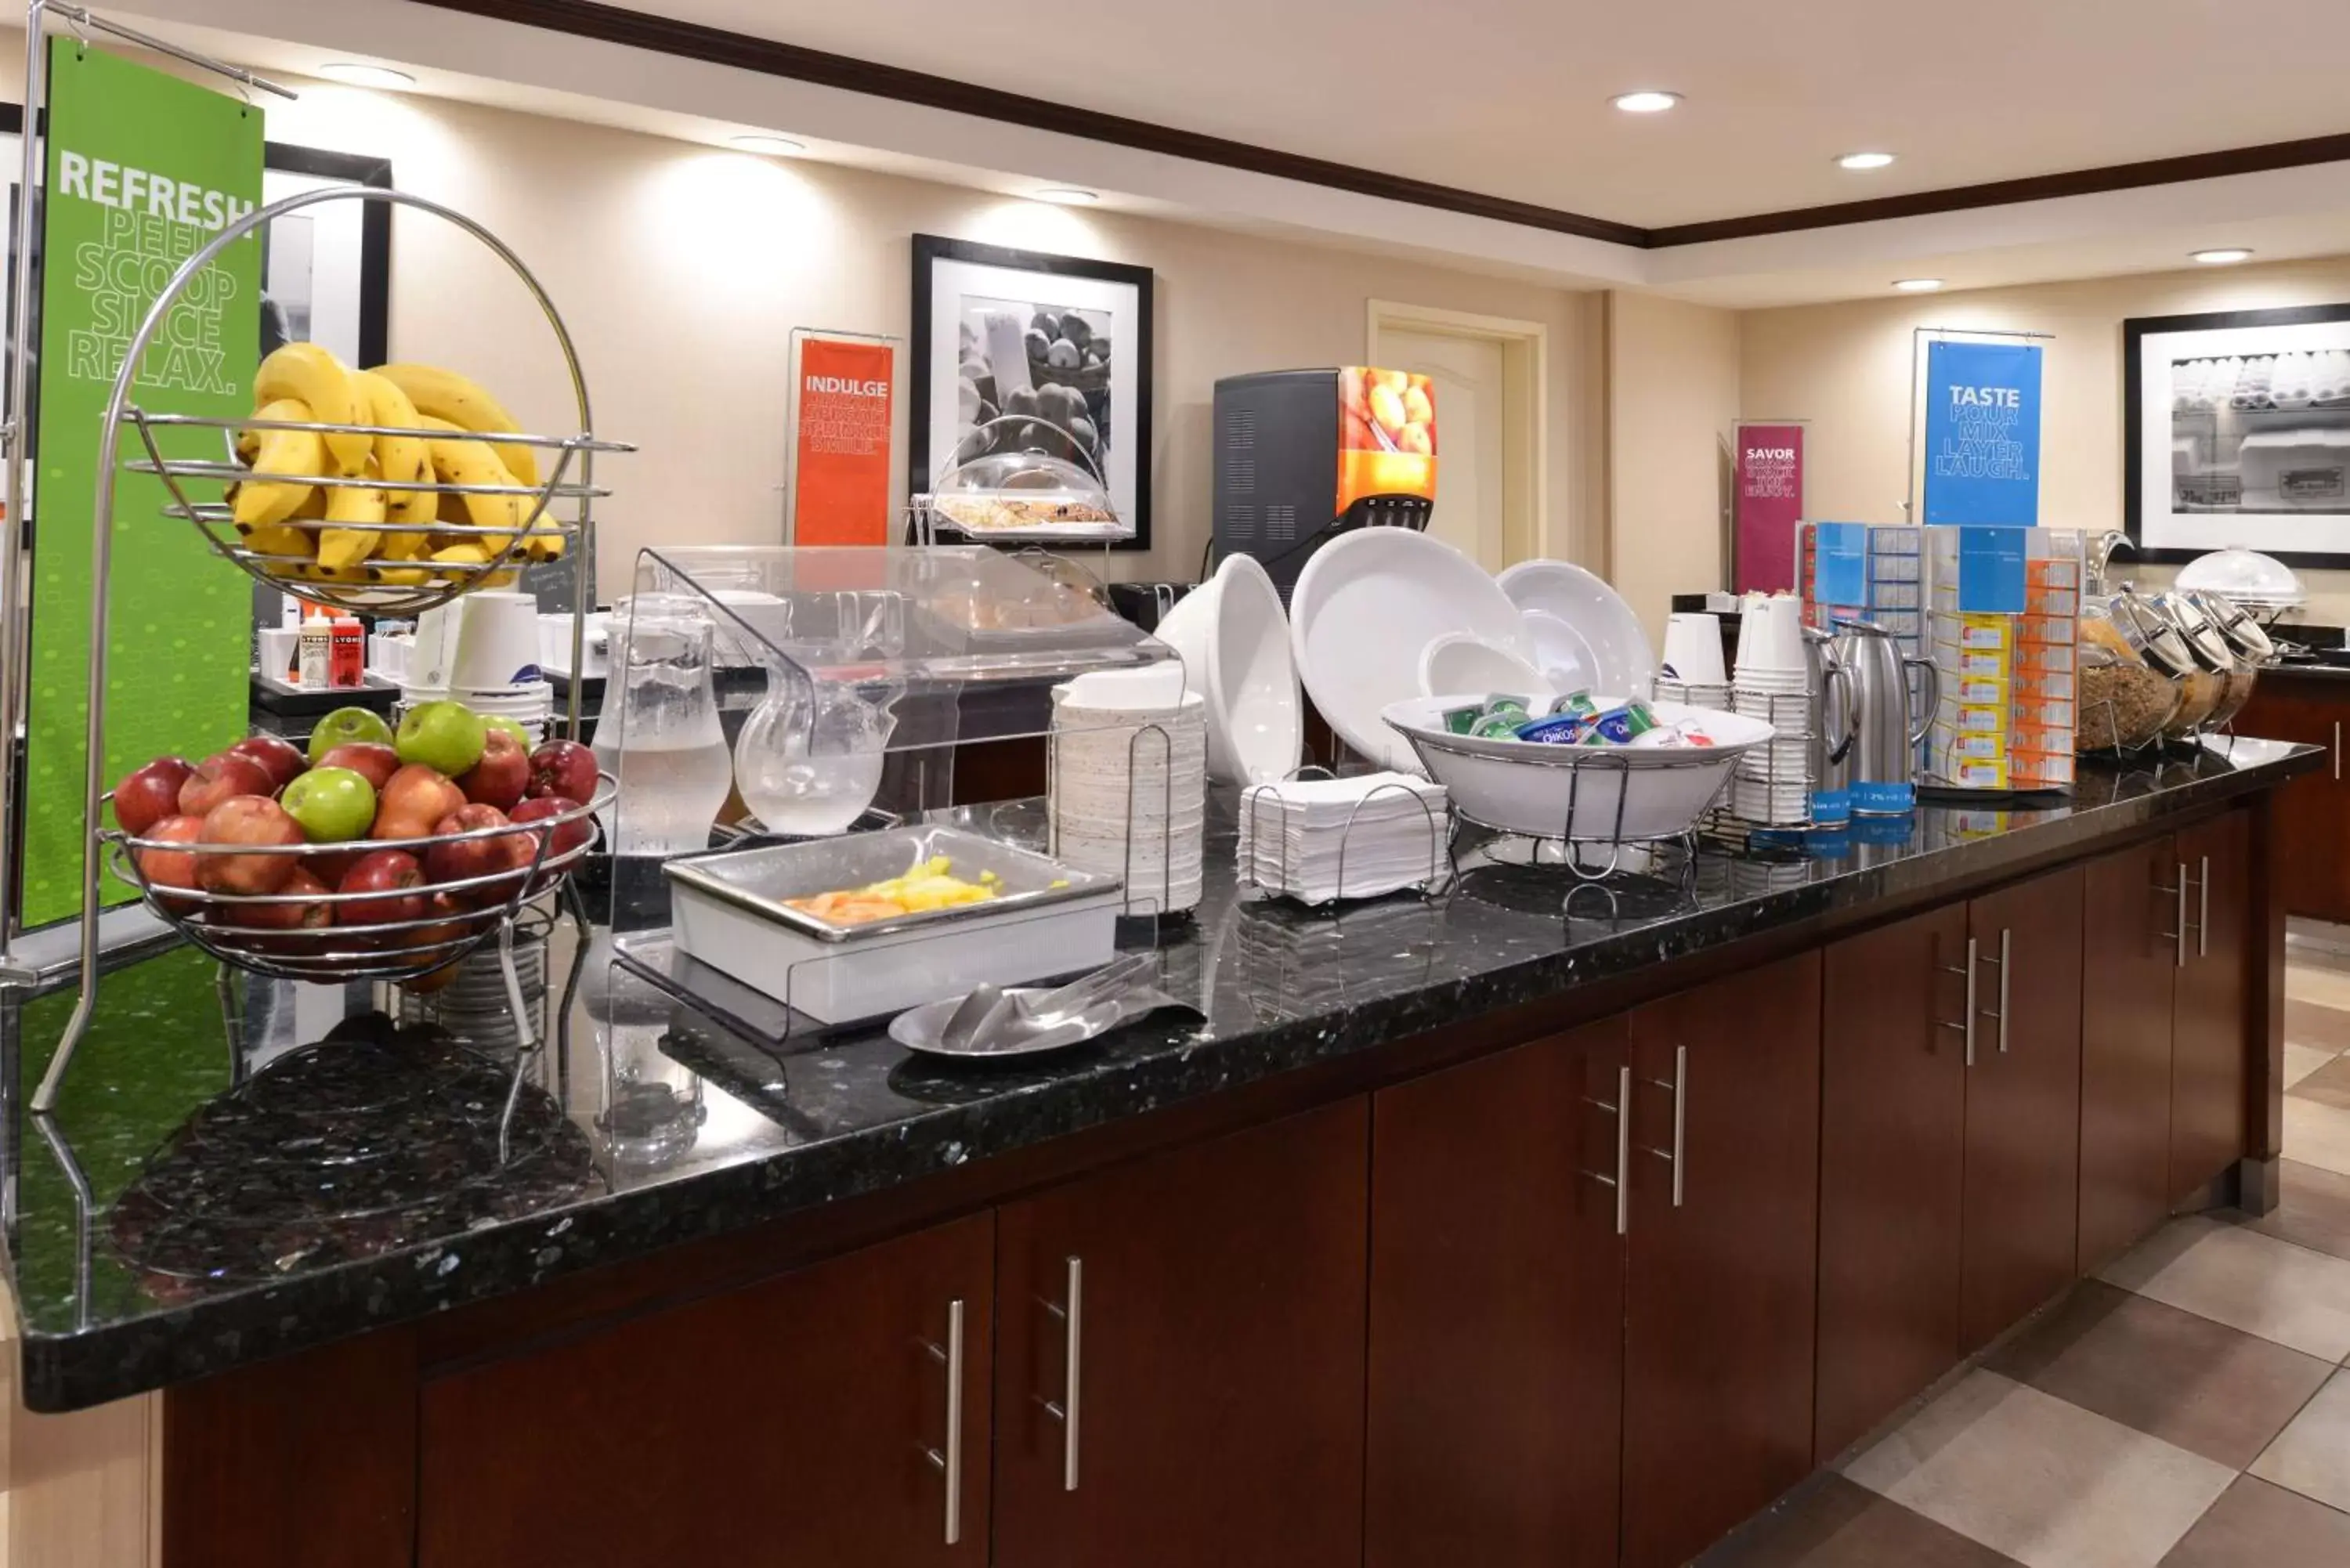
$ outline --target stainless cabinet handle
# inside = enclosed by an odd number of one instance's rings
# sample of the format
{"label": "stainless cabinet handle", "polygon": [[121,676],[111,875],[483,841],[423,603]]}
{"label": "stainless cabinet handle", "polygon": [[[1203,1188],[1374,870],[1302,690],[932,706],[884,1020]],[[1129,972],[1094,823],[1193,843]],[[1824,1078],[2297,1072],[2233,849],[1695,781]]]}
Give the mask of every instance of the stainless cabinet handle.
{"label": "stainless cabinet handle", "polygon": [[1621,1237],[1628,1232],[1628,1159],[1630,1148],[1628,1109],[1631,1085],[1631,1068],[1627,1064],[1617,1069],[1617,1097],[1613,1104],[1586,1096],[1586,1103],[1612,1114],[1616,1119],[1616,1154],[1613,1176],[1586,1170],[1581,1174],[1615,1191],[1615,1233]]}
{"label": "stainless cabinet handle", "polygon": [[1066,1259],[1066,1299],[1063,1304],[1046,1303],[1046,1312],[1062,1320],[1065,1326],[1065,1393],[1062,1402],[1044,1401],[1046,1412],[1063,1424],[1064,1432],[1064,1490],[1069,1491],[1077,1490],[1080,1433],[1083,1290],[1083,1266],[1081,1258],[1073,1254]]}
{"label": "stainless cabinet handle", "polygon": [[2175,886],[2158,888],[2158,891],[2176,896],[2175,930],[2163,935],[2175,942],[2175,967],[2183,969],[2187,960],[2186,941],[2189,924],[2187,914],[2187,893],[2189,880],[2184,862],[2177,864],[2178,880]]}
{"label": "stainless cabinet handle", "polygon": [[1971,1068],[1975,1062],[1975,1022],[1977,1015],[1977,991],[1976,966],[1979,944],[1977,939],[1967,938],[1964,967],[1940,966],[1942,972],[1960,974],[1964,978],[1963,1023],[1939,1022],[1939,1027],[1961,1031],[1964,1044],[1964,1066]]}
{"label": "stainless cabinet handle", "polygon": [[2000,936],[1998,1036],[1998,1050],[2002,1054],[2009,1051],[2011,965],[2010,961],[2012,931],[2002,927]]}
{"label": "stainless cabinet handle", "polygon": [[2333,777],[2335,782],[2340,782],[2342,778],[2342,722],[2337,719],[2333,725],[2334,735],[2332,752]]}
{"label": "stainless cabinet handle", "polygon": [[2197,929],[2198,957],[2209,957],[2208,939],[2209,935],[2210,879],[2209,855],[2199,857],[2199,908]]}
{"label": "stainless cabinet handle", "polygon": [[944,1365],[947,1383],[945,1446],[925,1450],[931,1465],[941,1472],[945,1494],[944,1517],[944,1545],[958,1546],[962,1532],[962,1408],[965,1350],[965,1302],[957,1298],[950,1303],[947,1345],[929,1345],[930,1354]]}
{"label": "stainless cabinet handle", "polygon": [[1677,1044],[1674,1075],[1671,1081],[1648,1080],[1656,1086],[1669,1089],[1673,1098],[1673,1133],[1670,1151],[1649,1147],[1646,1151],[1667,1161],[1671,1166],[1671,1206],[1677,1209],[1683,1206],[1688,1049],[1685,1044]]}

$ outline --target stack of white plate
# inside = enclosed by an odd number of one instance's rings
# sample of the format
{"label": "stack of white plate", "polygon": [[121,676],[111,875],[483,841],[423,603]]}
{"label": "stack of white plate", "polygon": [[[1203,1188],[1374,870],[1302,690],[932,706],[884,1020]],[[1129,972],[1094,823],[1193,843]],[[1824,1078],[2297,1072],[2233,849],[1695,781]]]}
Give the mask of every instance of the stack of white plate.
{"label": "stack of white plate", "polygon": [[1116,701],[1116,694],[1097,686],[1073,695],[1067,686],[1055,691],[1049,782],[1053,857],[1074,868],[1120,877],[1126,882],[1126,912],[1136,915],[1180,911],[1196,907],[1202,892],[1202,847],[1207,750],[1205,698],[1197,693],[1181,695],[1172,706],[1094,706],[1093,701]]}
{"label": "stack of white plate", "polygon": [[1284,781],[1254,786],[1243,794],[1240,811],[1239,865],[1242,876],[1251,883],[1310,904],[1377,897],[1435,881],[1446,864],[1447,791],[1423,779],[1391,771],[1347,778]]}
{"label": "stack of white plate", "polygon": [[1802,825],[1810,819],[1810,798],[1807,675],[1801,670],[1783,671],[1742,666],[1732,688],[1733,711],[1773,723],[1779,734],[1768,745],[1755,747],[1741,757],[1731,794],[1734,815],[1750,822],[1784,826]]}

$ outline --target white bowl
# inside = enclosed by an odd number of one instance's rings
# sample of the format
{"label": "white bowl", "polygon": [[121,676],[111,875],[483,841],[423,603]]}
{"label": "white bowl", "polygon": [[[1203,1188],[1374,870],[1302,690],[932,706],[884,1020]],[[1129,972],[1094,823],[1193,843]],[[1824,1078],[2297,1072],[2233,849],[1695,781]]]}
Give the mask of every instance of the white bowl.
{"label": "white bowl", "polygon": [[1534,663],[1550,684],[1562,692],[1591,689],[1602,683],[1596,672],[1598,664],[1588,643],[1569,623],[1544,610],[1524,610],[1520,617],[1534,647]]}
{"label": "white bowl", "polygon": [[1643,748],[1580,748],[1451,735],[1442,728],[1441,711],[1467,701],[1457,695],[1396,702],[1386,711],[1386,721],[1418,745],[1430,776],[1448,788],[1459,811],[1470,820],[1503,831],[1550,838],[1641,841],[1685,833],[1720,794],[1744,751],[1772,738],[1770,725],[1737,715],[1668,703],[1655,703],[1659,717],[1671,722],[1701,718],[1721,742],[1711,748],[1681,744]]}
{"label": "white bowl", "polygon": [[1210,579],[1173,606],[1154,634],[1175,649],[1184,664],[1186,690],[1206,700],[1210,768],[1217,780],[1243,784],[1284,776],[1295,768],[1303,744],[1302,705],[1286,618],[1276,588],[1253,556],[1228,556]]}
{"label": "white bowl", "polygon": [[1407,527],[1370,527],[1341,535],[1316,553],[1304,568],[1291,596],[1291,642],[1304,689],[1341,741],[1366,758],[1384,767],[1419,774],[1423,770],[1409,742],[1381,721],[1388,705],[1419,695],[1419,658],[1428,642],[1446,632],[1470,630],[1524,659],[1534,650],[1516,606],[1476,562],[1451,546]]}
{"label": "white bowl", "polygon": [[1488,692],[1548,692],[1552,697],[1558,694],[1552,681],[1529,660],[1471,632],[1449,632],[1433,639],[1422,651],[1419,661],[1419,689],[1422,695],[1473,691]]}
{"label": "white bowl", "polygon": [[1659,667],[1655,652],[1631,606],[1605,581],[1584,568],[1559,560],[1533,560],[1509,567],[1499,576],[1499,587],[1521,610],[1537,610],[1554,616],[1570,627],[1591,649],[1590,686],[1647,698],[1651,693]]}

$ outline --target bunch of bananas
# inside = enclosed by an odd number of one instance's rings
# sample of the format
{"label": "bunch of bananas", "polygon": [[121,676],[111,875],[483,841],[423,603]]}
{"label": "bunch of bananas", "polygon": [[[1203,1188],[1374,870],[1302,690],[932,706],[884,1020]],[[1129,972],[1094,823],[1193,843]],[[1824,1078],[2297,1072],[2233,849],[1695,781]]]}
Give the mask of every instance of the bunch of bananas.
{"label": "bunch of bananas", "polygon": [[[503,407],[478,384],[454,371],[400,363],[354,372],[316,344],[292,341],[264,358],[255,379],[255,418],[268,422],[372,425],[418,432],[412,436],[264,429],[241,432],[236,449],[248,472],[228,493],[233,523],[247,548],[267,557],[276,574],[324,583],[421,587],[458,577],[480,577],[484,587],[505,587],[516,574],[445,570],[484,566],[503,556],[519,532],[525,559],[548,562],[562,556],[567,539],[547,516],[532,523],[535,498],[511,494],[452,494],[398,488],[410,483],[535,486],[541,482],[533,448],[494,439],[520,430]],[[320,476],[382,481],[385,486],[315,484]],[[491,531],[452,533],[451,524]]]}

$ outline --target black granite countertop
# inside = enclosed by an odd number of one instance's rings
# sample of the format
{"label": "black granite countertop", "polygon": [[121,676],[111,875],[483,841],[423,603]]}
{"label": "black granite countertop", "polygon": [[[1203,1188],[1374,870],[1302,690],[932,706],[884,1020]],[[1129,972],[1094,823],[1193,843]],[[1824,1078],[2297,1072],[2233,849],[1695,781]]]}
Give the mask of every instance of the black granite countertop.
{"label": "black granite countertop", "polygon": [[[1161,984],[1197,1013],[1165,1011],[1103,1043],[1020,1068],[939,1068],[872,1032],[765,1050],[614,964],[605,931],[588,948],[567,1047],[540,1056],[500,1158],[503,1071],[484,1055],[367,1012],[367,992],[247,983],[235,1019],[224,1015],[213,965],[186,948],[141,958],[105,976],[95,1022],[53,1119],[10,1111],[11,1255],[22,1336],[21,1394],[35,1410],[74,1409],[529,1287],[567,1273],[758,1223],[1407,1037],[1427,1029],[1877,900],[1919,896],[2275,784],[2318,764],[2318,749],[2243,739],[2124,772],[2088,767],[2069,803],[2033,811],[1935,805],[1763,856],[1714,842],[1582,887],[1563,868],[1526,867],[1515,840],[1470,846],[1461,877],[1441,899],[1401,896],[1328,914],[1305,911],[1232,885],[1229,840],[1211,836],[1206,902],[1160,942]],[[75,1002],[68,990],[23,1001],[0,1019],[8,1082],[35,1083]],[[1035,808],[998,808],[987,824],[1013,837],[1035,826]]]}

